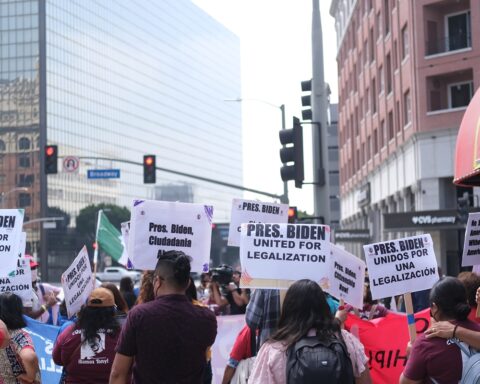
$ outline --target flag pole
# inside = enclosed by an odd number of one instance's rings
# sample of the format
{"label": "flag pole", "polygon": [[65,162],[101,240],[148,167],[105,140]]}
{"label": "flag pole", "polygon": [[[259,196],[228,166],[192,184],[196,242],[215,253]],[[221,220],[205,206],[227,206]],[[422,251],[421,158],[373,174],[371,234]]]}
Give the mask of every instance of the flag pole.
{"label": "flag pole", "polygon": [[103,215],[103,210],[99,210],[97,216],[97,223],[95,237],[95,246],[94,250],[93,267],[93,283],[95,288],[96,282],[96,278],[98,259],[98,250],[99,246],[98,241],[98,234],[100,225],[101,217],[102,213]]}

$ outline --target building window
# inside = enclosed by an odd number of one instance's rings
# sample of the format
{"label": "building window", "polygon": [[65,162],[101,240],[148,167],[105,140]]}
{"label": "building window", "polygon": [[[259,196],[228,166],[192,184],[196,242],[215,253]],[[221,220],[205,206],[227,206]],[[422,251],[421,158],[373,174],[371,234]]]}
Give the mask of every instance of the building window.
{"label": "building window", "polygon": [[394,137],[394,131],[395,133],[394,124],[393,113],[391,110],[388,114],[388,136],[389,140],[392,140]]}
{"label": "building window", "polygon": [[19,207],[24,208],[22,207],[27,207],[31,205],[31,195],[28,193],[19,193],[18,197],[18,201]]}
{"label": "building window", "polygon": [[30,157],[28,156],[19,156],[18,161],[18,166],[24,168],[29,168],[30,166]]}
{"label": "building window", "polygon": [[369,40],[370,46],[370,53],[369,51],[370,57],[370,62],[373,62],[375,58],[375,50],[374,35],[373,28],[371,28],[370,31],[370,36]]}
{"label": "building window", "polygon": [[385,120],[382,120],[381,123],[381,130],[380,134],[381,142],[381,147],[383,147],[386,145],[387,141],[387,132]]}
{"label": "building window", "polygon": [[373,154],[377,154],[378,152],[378,131],[376,128],[373,132]]}
{"label": "building window", "polygon": [[365,92],[365,101],[366,109],[366,113],[369,113],[370,111],[370,90],[368,87]]}
{"label": "building window", "polygon": [[22,137],[21,139],[20,137],[18,144],[18,148],[21,150],[26,150],[30,149],[30,140],[28,138],[24,137]]}
{"label": "building window", "polygon": [[371,159],[372,153],[372,139],[370,135],[367,138],[367,151],[366,158],[367,162]]}
{"label": "building window", "polygon": [[411,97],[409,89],[404,95],[404,126],[409,124],[410,123],[411,123],[412,116],[411,105]]}
{"label": "building window", "polygon": [[376,88],[376,80],[374,79],[372,80],[371,93],[372,98],[371,102],[372,108],[372,112],[375,113],[377,112],[377,105],[376,100],[377,102]]}
{"label": "building window", "polygon": [[473,95],[473,84],[474,83],[470,82],[463,83],[451,84],[448,86],[449,92],[448,91],[449,101],[448,99],[449,104],[449,108],[456,108],[463,107],[468,105]]}
{"label": "building window", "polygon": [[392,69],[391,65],[392,65],[391,61],[391,57],[390,52],[387,56],[386,61],[386,68],[387,74],[386,72],[387,90],[387,94],[391,93],[392,91]]}
{"label": "building window", "polygon": [[21,174],[19,177],[17,185],[19,187],[28,187],[32,185],[34,181],[34,175],[32,174],[26,174],[28,175]]}
{"label": "building window", "polygon": [[6,151],[6,145],[4,141],[2,140],[0,140],[0,152],[2,152]]}
{"label": "building window", "polygon": [[364,57],[364,61],[366,65],[368,62],[368,40],[365,40],[364,45],[364,51],[363,49]]}
{"label": "building window", "polygon": [[464,13],[449,15],[446,16],[446,38],[447,36],[446,47],[449,52],[450,51],[466,48],[471,46],[470,29],[470,11]]}
{"label": "building window", "polygon": [[408,29],[408,25],[406,24],[402,29],[402,59],[403,59],[407,57],[409,53],[409,40]]}
{"label": "building window", "polygon": [[383,11],[384,15],[384,26],[385,34],[388,35],[390,31],[390,13],[389,0],[384,0],[384,7]]}
{"label": "building window", "polygon": [[379,69],[379,94],[383,92],[384,90],[384,81],[385,77],[383,67],[384,66],[380,66]]}

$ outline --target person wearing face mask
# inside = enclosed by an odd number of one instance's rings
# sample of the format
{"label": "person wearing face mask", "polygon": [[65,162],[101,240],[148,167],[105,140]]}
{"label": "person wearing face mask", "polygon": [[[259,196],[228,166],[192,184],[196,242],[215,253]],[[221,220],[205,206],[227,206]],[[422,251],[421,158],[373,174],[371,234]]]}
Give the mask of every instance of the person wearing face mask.
{"label": "person wearing face mask", "polygon": [[38,283],[38,264],[31,255],[24,255],[29,261],[31,270],[33,298],[32,298],[31,302],[27,302],[23,303],[24,309],[24,314],[40,322],[55,325],[57,325],[59,309],[57,297],[61,290],[62,289],[46,283]]}
{"label": "person wearing face mask", "polygon": [[154,300],[136,306],[129,312],[119,338],[110,377],[110,384],[126,383],[130,382],[130,371],[133,365],[132,383],[156,383],[199,384],[203,383],[206,364],[205,351],[214,343],[217,331],[217,324],[215,314],[207,308],[194,305],[185,293],[190,283],[190,258],[181,251],[168,251],[159,257],[154,274],[153,284]]}

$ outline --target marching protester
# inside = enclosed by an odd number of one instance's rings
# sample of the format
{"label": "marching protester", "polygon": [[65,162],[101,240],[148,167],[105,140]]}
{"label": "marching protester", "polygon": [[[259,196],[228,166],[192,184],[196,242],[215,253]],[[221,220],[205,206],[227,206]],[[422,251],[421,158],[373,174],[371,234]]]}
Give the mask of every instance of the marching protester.
{"label": "marching protester", "polygon": [[[32,383],[37,384],[41,382],[38,360],[31,337],[23,328],[27,327],[23,315],[23,307],[22,300],[16,295],[9,293],[0,294],[0,319],[2,322],[2,339],[0,353],[0,383],[5,384]],[[8,330],[8,336],[4,334],[3,323]]]}
{"label": "marching protester", "polygon": [[209,299],[210,295],[210,289],[211,275],[209,272],[205,272],[200,275],[200,283],[197,288],[197,299],[206,304],[208,304]]}
{"label": "marching protester", "polygon": [[115,354],[115,347],[119,336],[120,326],[115,316],[115,304],[114,297],[110,290],[101,287],[93,290],[90,294],[86,304],[80,311],[76,322],[65,329],[59,336],[54,346],[52,356],[55,363],[65,368],[64,377],[65,383],[108,383],[110,371]]}
{"label": "marching protester", "polygon": [[116,354],[110,377],[110,384],[129,383],[130,371],[133,365],[133,383],[193,383],[203,383],[204,373],[206,364],[205,353],[208,347],[214,343],[217,330],[216,318],[209,309],[193,305],[185,294],[190,281],[190,258],[180,251],[167,251],[158,258],[153,284],[155,300],[136,306],[129,312],[127,320],[122,330],[117,347]]}
{"label": "marching protester", "polygon": [[101,283],[101,287],[108,289],[113,295],[115,304],[115,317],[121,326],[125,323],[128,311],[128,306],[122,295],[116,285],[112,283]]}
{"label": "marching protester", "polygon": [[29,255],[24,256],[28,258],[31,270],[32,282],[32,301],[24,304],[24,313],[28,316],[40,322],[55,325],[57,325],[59,311],[59,307],[57,297],[61,290],[61,289],[50,284],[38,282],[38,268],[39,264]]}
{"label": "marching protester", "polygon": [[237,336],[233,346],[223,375],[222,384],[238,384],[247,382],[254,362],[254,355],[256,354],[255,339],[255,334],[246,324]]}
{"label": "marching protester", "polygon": [[470,272],[461,272],[458,276],[458,278],[464,285],[467,292],[467,299],[471,309],[470,313],[468,317],[472,321],[480,322],[480,318],[476,318],[477,304],[476,297],[476,293],[480,286],[480,277],[476,273]]}
{"label": "marching protester", "polygon": [[142,275],[139,294],[136,301],[136,304],[140,304],[154,300],[155,296],[154,295],[153,287],[154,271],[144,271]]}
{"label": "marching protester", "polygon": [[[340,329],[340,323],[334,319],[322,290],[318,284],[310,280],[298,280],[287,290],[277,330],[262,346],[256,358],[253,369],[248,382],[252,384],[268,384],[292,382],[310,382],[315,379],[317,382],[346,383],[354,379],[358,383],[371,383],[368,365],[368,359],[359,340],[346,331]],[[335,356],[327,364],[332,370],[320,367],[322,359],[318,356],[326,356],[323,348],[327,348],[331,352],[328,356]],[[303,345],[309,345],[311,352],[306,354],[300,353]],[[327,373],[322,376],[321,370]],[[298,358],[304,359],[298,362]]]}
{"label": "marching protester", "polygon": [[134,292],[134,285],[132,280],[130,277],[126,276],[127,277],[123,277],[120,281],[120,292],[128,306],[128,309],[131,309],[135,304],[137,298]]}
{"label": "marching protester", "polygon": [[[438,383],[457,383],[461,380],[463,366],[461,350],[457,344],[458,340],[458,327],[466,328],[473,331],[480,332],[480,325],[467,319],[470,311],[465,288],[458,278],[446,277],[437,282],[432,288],[430,294],[430,302],[431,316],[433,320],[431,337],[428,338],[424,335],[420,335],[413,344],[405,369],[400,378],[400,384],[422,383],[428,380]],[[454,324],[453,329],[447,340],[436,337],[436,322],[450,322]]]}

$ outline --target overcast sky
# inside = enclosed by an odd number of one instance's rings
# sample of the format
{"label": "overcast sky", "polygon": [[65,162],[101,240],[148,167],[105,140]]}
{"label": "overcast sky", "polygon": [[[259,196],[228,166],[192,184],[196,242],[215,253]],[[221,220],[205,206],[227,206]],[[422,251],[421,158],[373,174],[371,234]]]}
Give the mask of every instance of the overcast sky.
{"label": "overcast sky", "polygon": [[[241,48],[242,84],[242,95],[224,95],[225,99],[241,97],[245,99],[259,99],[278,106],[285,103],[287,128],[291,127],[292,116],[301,117],[301,97],[300,82],[311,78],[311,40],[312,0],[192,0],[199,6],[237,35],[240,39]],[[282,195],[283,187],[279,171],[280,167],[278,131],[281,127],[281,113],[279,109],[260,102],[246,101],[241,103],[243,123],[244,169],[244,186]],[[330,0],[319,0],[323,32],[325,77],[332,90],[331,100],[336,103],[338,99],[337,84],[336,41],[333,18],[329,14]],[[294,205],[313,214],[313,192],[311,186],[304,186],[302,190],[295,189],[293,182],[289,182],[290,205]],[[312,181],[311,158],[311,126],[304,125],[306,182]],[[245,194],[245,198],[259,198],[269,202],[269,198],[262,198],[258,195]]]}

